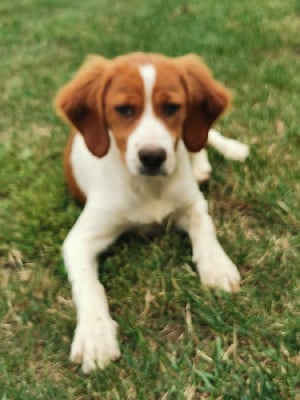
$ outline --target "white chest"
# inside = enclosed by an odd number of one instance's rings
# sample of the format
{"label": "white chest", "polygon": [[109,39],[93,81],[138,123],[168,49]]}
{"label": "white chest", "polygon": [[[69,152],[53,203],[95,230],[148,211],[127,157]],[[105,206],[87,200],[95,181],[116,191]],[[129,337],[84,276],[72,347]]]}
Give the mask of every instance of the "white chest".
{"label": "white chest", "polygon": [[160,223],[167,217],[174,212],[175,208],[176,208],[174,202],[168,201],[162,201],[158,199],[154,200],[152,200],[141,203],[137,207],[132,209],[130,213],[128,214],[128,218],[131,223],[135,225],[146,225],[156,223]]}
{"label": "white chest", "polygon": [[74,141],[71,161],[72,161],[75,178],[80,188],[85,194],[89,202],[102,216],[106,213],[116,218],[123,227],[160,223],[166,218],[190,202],[198,191],[197,186],[193,178],[189,160],[183,145],[179,146],[177,163],[178,167],[171,176],[135,176],[131,175],[118,155],[117,149],[113,147],[106,157],[98,159],[90,154],[85,146],[81,135],[77,135]]}
{"label": "white chest", "polygon": [[147,224],[160,223],[168,217],[190,202],[194,194],[194,185],[187,178],[185,181],[181,180],[178,176],[174,176],[174,179],[166,179],[158,177],[153,178],[153,182],[146,177],[144,181],[140,179],[136,181],[132,188],[131,195],[127,198],[129,199],[127,217],[130,222],[136,225],[142,225]]}

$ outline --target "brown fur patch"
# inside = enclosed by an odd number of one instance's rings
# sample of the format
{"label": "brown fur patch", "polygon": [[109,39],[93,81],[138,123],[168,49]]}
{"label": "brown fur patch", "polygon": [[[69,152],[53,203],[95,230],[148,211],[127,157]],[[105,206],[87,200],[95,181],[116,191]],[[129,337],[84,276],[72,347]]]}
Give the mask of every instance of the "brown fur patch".
{"label": "brown fur patch", "polygon": [[78,131],[83,135],[86,144],[91,153],[98,157],[104,156],[109,151],[109,139],[103,111],[103,104],[102,102],[105,89],[108,79],[106,74],[109,69],[110,62],[102,57],[94,56],[90,56],[71,81],[60,90],[55,99],[55,106],[59,114],[65,119]]}
{"label": "brown fur patch", "polygon": [[[175,136],[175,148],[179,140],[182,136],[184,123],[187,113],[187,96],[181,80],[180,72],[173,60],[159,60],[155,64],[157,74],[156,76],[156,80],[153,92],[153,105],[155,114],[164,124],[172,135]],[[171,104],[180,106],[179,107],[178,111],[171,115],[166,114],[165,107]]]}
{"label": "brown fur patch", "polygon": [[181,57],[175,60],[181,71],[188,98],[188,110],[186,120],[184,124],[183,135],[184,142],[188,150],[192,152],[197,152],[205,146],[207,139],[209,130],[215,121],[224,111],[229,105],[231,101],[231,93],[222,84],[214,79],[209,69],[205,64],[200,57],[193,54]]}
{"label": "brown fur patch", "polygon": [[[139,121],[144,109],[144,89],[142,79],[139,73],[137,65],[126,64],[117,62],[111,71],[112,78],[105,95],[104,102],[105,115],[108,128],[112,130],[118,147],[122,155],[125,153],[127,145],[127,140],[132,131],[134,130]],[[132,107],[133,115],[131,116],[122,116],[117,110],[117,106],[124,106],[124,105]]]}

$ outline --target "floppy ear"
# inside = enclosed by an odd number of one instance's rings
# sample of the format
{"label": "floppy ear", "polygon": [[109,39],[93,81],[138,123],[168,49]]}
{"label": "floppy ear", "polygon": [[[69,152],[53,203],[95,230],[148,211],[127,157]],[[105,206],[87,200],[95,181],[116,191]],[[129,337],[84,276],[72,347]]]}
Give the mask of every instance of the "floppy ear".
{"label": "floppy ear", "polygon": [[214,79],[210,71],[201,58],[195,55],[188,55],[176,59],[181,69],[184,84],[186,89],[188,101],[187,115],[183,130],[183,140],[187,148],[191,152],[197,152],[205,146],[210,128],[213,123],[227,107],[230,103],[231,99],[231,95],[228,89]]}
{"label": "floppy ear", "polygon": [[99,56],[89,56],[83,65],[71,81],[62,88],[58,93],[55,100],[55,107],[61,117],[66,120],[78,131],[83,135],[86,144],[91,153],[98,157],[104,156],[107,152],[109,148],[109,139],[106,127],[102,101],[106,80],[104,76],[109,61]]}

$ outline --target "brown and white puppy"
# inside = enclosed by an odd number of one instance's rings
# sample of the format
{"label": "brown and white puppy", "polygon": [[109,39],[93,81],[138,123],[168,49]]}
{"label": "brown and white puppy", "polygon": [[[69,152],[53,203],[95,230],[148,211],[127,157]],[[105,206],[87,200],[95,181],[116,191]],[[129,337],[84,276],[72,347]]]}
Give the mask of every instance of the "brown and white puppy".
{"label": "brown and white puppy", "polygon": [[[135,53],[110,60],[96,56],[90,57],[71,81],[58,93],[55,104],[60,115],[70,123],[73,129],[65,154],[65,171],[71,191],[85,206],[79,218],[65,240],[63,247],[64,260],[72,287],[78,320],[71,351],[71,360],[82,363],[83,372],[88,372],[97,367],[104,368],[110,361],[119,357],[116,323],[111,318],[104,288],[98,280],[97,255],[102,252],[125,231],[131,228],[163,221],[166,217],[172,217],[176,225],[188,233],[192,241],[193,258],[203,284],[220,288],[229,292],[238,290],[240,281],[238,270],[225,253],[217,240],[214,225],[207,211],[207,204],[198,188],[189,153],[199,152],[206,144],[210,128],[214,122],[230,104],[231,95],[223,85],[215,80],[207,67],[199,57],[192,55],[176,58],[170,58],[155,54]],[[212,146],[226,148],[236,158],[246,157],[247,148],[243,145],[224,138],[216,131],[210,130]]]}

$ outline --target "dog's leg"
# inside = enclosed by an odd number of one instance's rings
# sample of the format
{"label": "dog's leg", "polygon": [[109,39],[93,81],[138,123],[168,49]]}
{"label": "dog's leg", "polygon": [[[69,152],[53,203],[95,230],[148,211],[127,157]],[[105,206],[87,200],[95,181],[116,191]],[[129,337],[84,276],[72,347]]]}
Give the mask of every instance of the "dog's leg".
{"label": "dog's leg", "polygon": [[[214,129],[210,129],[208,135],[208,145],[214,148],[222,154],[226,158],[231,160],[244,161],[248,157],[249,153],[249,146],[238,141],[233,139],[226,138],[219,132]],[[196,153],[190,153],[190,157],[192,165],[194,176],[197,182],[200,183],[205,181],[209,179],[211,174],[212,168],[208,158],[207,152],[204,148],[200,152]]]}
{"label": "dog's leg", "polygon": [[228,292],[233,292],[238,291],[240,282],[240,275],[236,267],[226,254],[217,239],[214,225],[211,218],[208,213],[207,207],[207,203],[200,191],[195,202],[186,209],[178,216],[177,223],[179,227],[186,231],[189,235],[192,243],[193,253],[193,260],[196,264],[202,283],[208,286],[220,288]]}
{"label": "dog's leg", "polygon": [[203,148],[200,152],[196,153],[190,153],[190,156],[192,164],[193,173],[196,180],[199,183],[203,182],[209,179],[212,169],[211,165],[208,158],[207,151]]}
{"label": "dog's leg", "polygon": [[214,148],[222,154],[226,158],[231,160],[244,161],[248,157],[249,153],[249,146],[240,142],[236,140],[225,137],[219,132],[214,129],[210,129],[208,135],[208,145]]}
{"label": "dog's leg", "polygon": [[99,211],[86,206],[76,223],[65,240],[63,246],[63,254],[65,264],[72,287],[73,300],[76,306],[77,318],[77,326],[75,332],[71,350],[71,359],[73,362],[82,363],[82,369],[85,374],[97,367],[103,368],[112,360],[117,359],[120,355],[117,339],[117,323],[110,318],[109,308],[104,288],[98,279],[98,274],[97,255],[108,247],[119,235],[120,231],[114,228],[117,224],[113,217],[106,216],[106,214],[99,218],[95,218]]}

